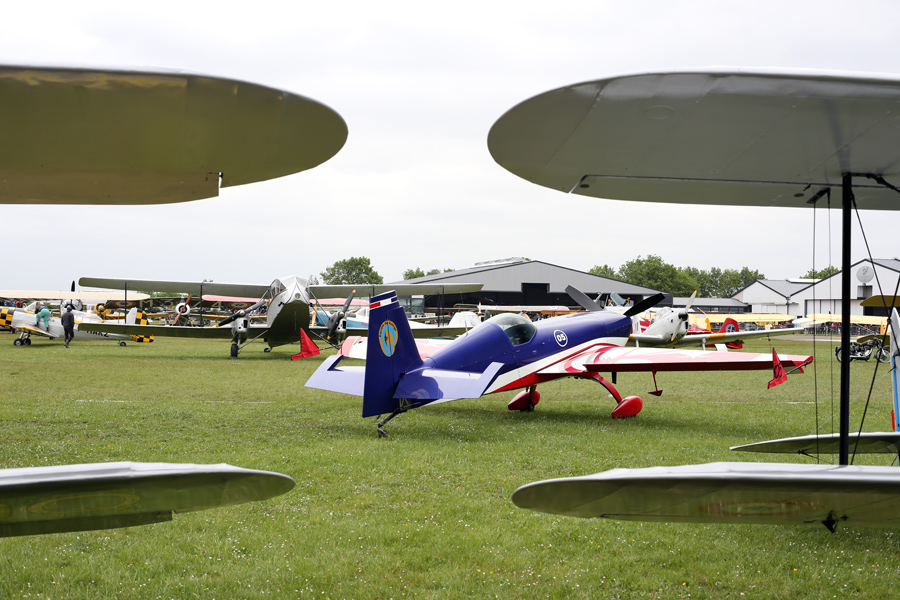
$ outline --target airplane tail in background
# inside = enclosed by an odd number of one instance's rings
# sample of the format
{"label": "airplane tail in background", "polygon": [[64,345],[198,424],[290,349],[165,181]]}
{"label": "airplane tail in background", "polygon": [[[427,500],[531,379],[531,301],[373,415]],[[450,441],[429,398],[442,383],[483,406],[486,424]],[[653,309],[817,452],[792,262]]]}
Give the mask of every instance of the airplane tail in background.
{"label": "airplane tail in background", "polygon": [[[125,321],[126,325],[149,325],[149,320],[145,312],[136,308],[131,308],[127,314]],[[143,335],[131,335],[132,341],[142,343],[149,343],[154,341],[153,336]]]}
{"label": "airplane tail in background", "polygon": [[737,322],[732,318],[728,317],[730,318],[726,318],[723,324],[718,333],[730,333],[739,331],[739,327]]}
{"label": "airplane tail in background", "polygon": [[372,298],[369,307],[368,343],[364,383],[363,406],[363,418],[390,413],[399,405],[394,395],[401,376],[407,371],[422,366],[422,360],[419,355],[405,312],[398,302],[396,293],[392,291]]}

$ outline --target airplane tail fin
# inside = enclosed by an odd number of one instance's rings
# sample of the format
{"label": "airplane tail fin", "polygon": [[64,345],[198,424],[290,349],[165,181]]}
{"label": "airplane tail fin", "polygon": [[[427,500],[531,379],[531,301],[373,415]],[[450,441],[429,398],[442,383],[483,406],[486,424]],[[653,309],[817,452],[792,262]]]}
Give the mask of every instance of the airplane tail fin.
{"label": "airplane tail fin", "polygon": [[392,412],[399,405],[394,396],[400,377],[409,370],[422,366],[423,362],[419,355],[416,344],[404,311],[398,302],[396,293],[392,291],[372,298],[369,307],[368,343],[366,360],[363,401],[363,418]]}
{"label": "airplane tail fin", "polygon": [[[143,310],[137,308],[133,308],[127,313],[125,321],[127,325],[149,325],[149,320],[146,314]],[[140,343],[149,343],[154,341],[153,336],[145,335],[131,335],[132,341]]]}
{"label": "airplane tail fin", "polygon": [[728,317],[730,318],[726,318],[723,324],[718,333],[731,333],[739,331],[739,327],[737,322],[732,318]]}

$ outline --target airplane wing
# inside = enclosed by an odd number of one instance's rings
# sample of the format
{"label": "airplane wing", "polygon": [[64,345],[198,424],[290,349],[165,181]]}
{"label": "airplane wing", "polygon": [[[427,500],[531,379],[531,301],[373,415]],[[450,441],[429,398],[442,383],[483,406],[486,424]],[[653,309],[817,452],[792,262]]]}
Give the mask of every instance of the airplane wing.
{"label": "airplane wing", "polygon": [[[734,451],[745,451],[767,453],[796,453],[810,456],[820,454],[839,454],[839,434],[825,434],[803,436],[780,439],[730,447]],[[865,432],[861,433],[850,433],[849,438],[850,453],[879,453],[900,454],[900,432]]]}
{"label": "airplane wing", "polygon": [[[79,292],[65,291],[19,290],[0,290],[0,298],[23,300],[39,300],[46,301],[79,300],[90,303],[112,301],[125,300],[124,294],[114,291],[83,291]],[[129,295],[128,300],[146,300],[151,297],[146,294],[136,292]]]}
{"label": "airplane wing", "polygon": [[16,328],[18,330],[22,330],[27,331],[33,334],[44,336],[52,339],[56,339],[60,336],[55,335],[51,333],[46,330],[30,325],[17,325]]}
{"label": "airplane wing", "polygon": [[288,492],[296,484],[292,478],[278,473],[240,468],[225,464],[206,465],[188,464],[119,462],[8,469],[0,470],[0,537],[5,537],[124,527],[170,521],[173,514],[266,499]]}
{"label": "airplane wing", "polygon": [[[365,360],[368,346],[368,338],[360,335],[349,335],[345,339],[339,351],[340,354],[349,358]],[[425,339],[415,338],[416,345],[420,358],[426,358],[438,350],[453,342],[453,340],[447,339],[423,338]]]}
{"label": "airplane wing", "polygon": [[[252,284],[185,281],[172,281],[129,279],[81,277],[78,285],[85,286],[123,290],[144,290],[158,292],[191,294],[198,296],[209,294],[228,296],[251,297],[259,300],[268,289],[270,285]],[[134,299],[129,291],[128,299]]]}
{"label": "airplane wing", "polygon": [[219,188],[276,178],[316,167],[336,154],[347,139],[347,126],[339,114],[321,103],[296,94],[251,83],[172,70],[124,70],[0,65],[0,93],[4,102],[3,152],[17,157],[0,168],[0,203],[149,204],[180,202],[218,196]]}
{"label": "airplane wing", "polygon": [[[663,348],[640,348],[597,345],[564,360],[557,362],[538,372],[540,374],[550,374],[590,372],[645,372],[743,370],[764,370],[773,368],[773,356],[769,354],[742,352],[715,352],[699,350],[678,350]],[[812,356],[794,355],[779,355],[778,357],[784,367],[800,367],[813,361]]]}
{"label": "airplane wing", "polygon": [[475,292],[482,290],[483,284],[479,283],[448,283],[442,284],[423,283],[419,284],[391,284],[329,285],[325,284],[308,286],[310,292],[316,296],[325,298],[338,297],[346,298],[353,291],[356,297],[372,297],[390,291],[394,291],[399,295],[426,295]]}
{"label": "airplane wing", "polygon": [[[129,325],[117,323],[78,323],[77,329],[87,331],[133,335],[192,338],[219,339],[230,339],[234,336],[230,327],[200,327],[157,325]],[[262,325],[251,325],[249,331],[258,333],[267,327]]]}
{"label": "airplane wing", "polygon": [[769,337],[801,333],[806,330],[801,327],[794,328],[749,331],[741,331],[721,333],[713,332],[714,333],[687,334],[679,341],[671,345],[675,347],[699,344],[710,344],[723,343],[736,340],[744,340],[759,337]]}
{"label": "airplane wing", "polygon": [[799,524],[822,523],[832,529],[836,522],[863,526],[900,527],[900,480],[894,467],[816,465],[768,463],[724,463],[612,470],[587,476],[540,481],[519,487],[511,497],[516,506],[547,513],[580,517],[646,521],[713,523],[778,524]]}

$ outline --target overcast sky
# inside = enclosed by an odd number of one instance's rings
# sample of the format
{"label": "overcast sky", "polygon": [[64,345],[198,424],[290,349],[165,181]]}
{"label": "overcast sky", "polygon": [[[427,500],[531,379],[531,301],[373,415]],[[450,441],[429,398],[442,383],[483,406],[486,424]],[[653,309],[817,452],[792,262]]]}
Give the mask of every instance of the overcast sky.
{"label": "overcast sky", "polygon": [[[81,276],[267,283],[277,276],[318,274],[339,259],[366,255],[386,281],[398,280],[407,268],[463,268],[485,260],[523,256],[585,271],[598,264],[618,266],[634,257],[655,254],[678,266],[758,269],[771,279],[801,276],[813,265],[813,210],[704,207],[600,200],[564,194],[523,181],[494,163],[485,143],[490,126],[509,108],[541,92],[578,82],[643,71],[719,66],[803,68],[900,74],[900,3],[890,2],[764,2],[516,2],[152,2],[15,3],[5,6],[0,26],[0,63],[181,69],[254,82],[309,96],[340,113],[350,129],[346,145],[334,158],[315,169],[268,182],[223,189],[219,197],[190,203],[149,206],[4,206],[0,247],[6,258],[2,288],[62,289]],[[898,257],[900,212],[861,212],[874,258]],[[832,214],[834,244],[829,256],[825,211],[819,213],[815,266],[839,263],[838,212]],[[863,244],[855,245],[853,260],[864,258]]]}

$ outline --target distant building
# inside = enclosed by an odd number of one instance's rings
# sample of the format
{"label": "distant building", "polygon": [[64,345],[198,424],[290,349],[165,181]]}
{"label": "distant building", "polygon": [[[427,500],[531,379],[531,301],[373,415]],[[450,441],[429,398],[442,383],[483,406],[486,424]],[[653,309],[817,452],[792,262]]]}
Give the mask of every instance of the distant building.
{"label": "distant building", "polygon": [[[704,298],[696,297],[691,306],[692,309],[698,309],[705,313],[728,313],[732,314],[745,313],[749,313],[751,307],[747,304],[735,298]],[[686,305],[690,298],[688,297],[675,297],[673,300],[675,307],[682,307]]]}
{"label": "distant building", "polygon": [[[592,299],[598,296],[603,304],[614,291],[622,298],[637,302],[660,291],[536,260],[514,258],[477,264],[472,267],[408,280],[404,283],[454,283],[471,282],[484,284],[483,290],[475,293],[446,295],[443,300],[443,306],[451,306],[456,303],[473,304],[516,305],[548,305],[577,306],[576,302],[564,291],[569,284],[589,295]],[[662,304],[671,305],[672,295],[668,294]],[[437,306],[427,296],[425,306]]]}
{"label": "distant building", "polygon": [[770,280],[758,280],[749,285],[736,293],[732,297],[750,307],[749,313],[779,313],[799,316],[803,309],[796,297],[799,292],[809,287],[819,280],[813,279],[798,279]]}
{"label": "distant building", "polygon": [[[820,280],[800,279],[778,280],[758,280],[732,296],[751,306],[751,312],[779,312],[801,317],[811,314],[842,314],[841,283],[841,272]],[[851,289],[854,293],[850,300],[850,315],[888,316],[888,309],[861,307],[860,302],[873,295],[897,295],[900,278],[900,258],[885,259],[865,259],[852,264]]]}

